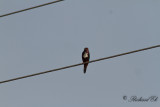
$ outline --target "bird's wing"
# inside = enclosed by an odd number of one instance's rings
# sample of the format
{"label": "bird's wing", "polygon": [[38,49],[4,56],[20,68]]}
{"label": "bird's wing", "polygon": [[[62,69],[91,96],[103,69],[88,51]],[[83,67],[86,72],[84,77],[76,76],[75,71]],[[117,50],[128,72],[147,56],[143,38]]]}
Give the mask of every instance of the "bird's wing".
{"label": "bird's wing", "polygon": [[90,53],[88,53],[89,61],[90,59]]}
{"label": "bird's wing", "polygon": [[85,52],[83,50],[82,55],[82,59],[84,63],[84,59],[83,56]]}

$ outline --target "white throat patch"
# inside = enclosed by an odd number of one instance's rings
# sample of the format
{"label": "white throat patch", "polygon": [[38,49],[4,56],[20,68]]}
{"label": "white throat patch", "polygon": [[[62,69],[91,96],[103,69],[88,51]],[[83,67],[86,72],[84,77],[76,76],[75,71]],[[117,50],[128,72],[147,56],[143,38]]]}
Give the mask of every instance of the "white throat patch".
{"label": "white throat patch", "polygon": [[83,57],[86,58],[88,57],[88,53],[84,53]]}

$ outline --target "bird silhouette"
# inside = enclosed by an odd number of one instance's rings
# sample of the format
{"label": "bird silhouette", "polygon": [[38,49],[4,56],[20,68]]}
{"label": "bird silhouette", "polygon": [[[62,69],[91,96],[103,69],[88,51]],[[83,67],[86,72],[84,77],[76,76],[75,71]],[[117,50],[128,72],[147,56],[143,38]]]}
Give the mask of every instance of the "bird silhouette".
{"label": "bird silhouette", "polygon": [[[90,58],[90,56],[89,49],[87,47],[83,49],[85,50],[82,52],[82,57],[83,63],[86,62],[88,62]],[[88,64],[89,63],[85,63],[84,66],[84,73],[86,73],[87,68]]]}

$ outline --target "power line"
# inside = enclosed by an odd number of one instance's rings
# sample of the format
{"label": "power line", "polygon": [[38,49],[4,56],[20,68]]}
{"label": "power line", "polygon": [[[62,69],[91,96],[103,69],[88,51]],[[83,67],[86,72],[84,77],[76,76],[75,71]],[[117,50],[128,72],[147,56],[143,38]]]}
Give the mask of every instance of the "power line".
{"label": "power line", "polygon": [[138,52],[151,49],[155,48],[160,47],[160,45],[157,45],[153,46],[145,48],[132,51],[131,51],[124,53],[119,54],[107,57],[101,58],[94,60],[92,60],[88,62],[75,64],[73,65],[63,67],[51,70],[46,71],[33,74],[28,75],[15,78],[7,80],[1,81],[0,80],[0,84],[13,81],[16,80],[22,79],[30,77],[39,75],[51,72],[58,71],[60,70],[69,68],[82,65],[86,63],[90,63],[99,61],[113,58],[125,55]]}
{"label": "power line", "polygon": [[10,15],[22,12],[33,9],[37,8],[48,5],[52,4],[63,1],[65,0],[56,0],[58,1],[54,1],[47,3],[35,6],[28,8],[17,11],[5,14],[1,15],[0,16],[1,17],[9,16]]}

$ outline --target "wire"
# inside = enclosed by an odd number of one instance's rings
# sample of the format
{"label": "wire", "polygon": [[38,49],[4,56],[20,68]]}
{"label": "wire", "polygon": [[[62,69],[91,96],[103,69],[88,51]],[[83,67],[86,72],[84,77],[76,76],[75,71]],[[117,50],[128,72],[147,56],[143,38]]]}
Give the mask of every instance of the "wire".
{"label": "wire", "polygon": [[111,56],[98,59],[89,61],[89,62],[75,64],[73,65],[63,67],[51,70],[46,71],[33,74],[28,75],[15,78],[7,80],[1,81],[0,80],[0,84],[13,81],[16,80],[22,79],[30,77],[39,75],[51,72],[58,71],[60,70],[69,68],[82,65],[86,63],[90,63],[99,61],[113,58],[125,55],[138,52],[151,49],[155,48],[160,47],[160,45],[156,45],[154,46],[153,46],[141,49],[128,52],[115,55]]}
{"label": "wire", "polygon": [[56,0],[58,1],[54,1],[47,3],[43,4],[32,7],[24,9],[17,11],[5,14],[1,15],[0,16],[1,17],[9,16],[10,15],[22,12],[33,9],[37,8],[48,5],[52,4],[63,1],[65,0]]}

